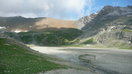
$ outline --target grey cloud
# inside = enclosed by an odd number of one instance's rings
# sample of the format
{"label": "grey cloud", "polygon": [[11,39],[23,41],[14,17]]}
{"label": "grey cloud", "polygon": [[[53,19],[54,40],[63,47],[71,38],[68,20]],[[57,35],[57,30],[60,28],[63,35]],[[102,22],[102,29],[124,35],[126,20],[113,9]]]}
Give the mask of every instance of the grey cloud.
{"label": "grey cloud", "polygon": [[[0,0],[0,16],[18,16],[33,17],[51,17],[55,18],[70,19],[74,19],[75,15],[74,15],[75,13],[77,18],[86,14],[85,11],[85,7],[87,7],[89,5],[90,8],[94,2],[90,2],[94,0]],[[87,9],[86,11],[88,11]]]}

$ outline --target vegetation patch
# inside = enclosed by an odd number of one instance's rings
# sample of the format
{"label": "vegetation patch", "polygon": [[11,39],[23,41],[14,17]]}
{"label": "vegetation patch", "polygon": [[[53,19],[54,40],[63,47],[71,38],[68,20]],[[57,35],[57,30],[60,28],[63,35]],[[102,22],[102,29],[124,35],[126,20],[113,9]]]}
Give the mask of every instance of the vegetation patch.
{"label": "vegetation patch", "polygon": [[123,32],[132,32],[132,30],[126,29],[122,29]]}
{"label": "vegetation patch", "polygon": [[117,43],[116,41],[107,46],[109,47],[113,47],[121,49],[132,49],[132,48],[131,44],[119,41]]}
{"label": "vegetation patch", "polygon": [[91,38],[89,39],[82,43],[85,44],[90,44],[94,43],[94,38]]}

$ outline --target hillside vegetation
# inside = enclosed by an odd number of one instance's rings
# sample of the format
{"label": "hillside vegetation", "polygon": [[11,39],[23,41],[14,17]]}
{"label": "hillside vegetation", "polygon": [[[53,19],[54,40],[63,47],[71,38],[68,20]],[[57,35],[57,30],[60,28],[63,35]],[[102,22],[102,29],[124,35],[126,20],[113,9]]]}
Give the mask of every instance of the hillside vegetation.
{"label": "hillside vegetation", "polygon": [[28,48],[26,46],[22,45],[21,45],[13,40],[8,39],[4,38],[0,38],[0,74],[32,74],[36,73],[43,72],[54,69],[64,68],[66,67],[56,64],[53,63],[48,61],[49,58],[48,57],[43,55],[43,57],[41,54],[41,56],[36,53],[31,51],[32,50],[28,50]]}
{"label": "hillside vegetation", "polygon": [[6,34],[13,38],[14,38],[24,43],[28,44],[43,45],[50,46],[65,45],[71,44],[78,41],[79,40],[73,40],[82,34],[82,31],[81,31],[77,29],[71,28],[67,28],[57,29],[53,28],[51,29],[46,29],[40,32],[41,31],[33,31],[27,32],[15,33],[7,32]]}

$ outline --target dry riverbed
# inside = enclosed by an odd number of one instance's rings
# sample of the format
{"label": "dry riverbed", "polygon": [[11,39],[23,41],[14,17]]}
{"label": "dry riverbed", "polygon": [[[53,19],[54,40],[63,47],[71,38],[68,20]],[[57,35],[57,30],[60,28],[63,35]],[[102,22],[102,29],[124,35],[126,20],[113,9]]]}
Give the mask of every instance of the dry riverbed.
{"label": "dry riverbed", "polygon": [[61,62],[59,63],[67,65],[69,66],[76,67],[80,68],[80,70],[74,69],[64,69],[49,71],[45,73],[38,73],[41,74],[132,74],[132,52],[131,50],[127,50],[111,49],[103,49],[91,48],[75,47],[46,47],[36,46],[30,45],[29,47],[32,49],[41,53],[47,54],[57,58],[62,59],[68,62]]}

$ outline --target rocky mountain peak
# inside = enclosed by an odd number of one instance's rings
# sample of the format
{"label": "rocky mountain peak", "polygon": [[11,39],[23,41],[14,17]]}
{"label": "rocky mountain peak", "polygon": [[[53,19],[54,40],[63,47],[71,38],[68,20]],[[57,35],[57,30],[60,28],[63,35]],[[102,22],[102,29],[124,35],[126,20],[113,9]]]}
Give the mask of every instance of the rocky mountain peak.
{"label": "rocky mountain peak", "polygon": [[106,6],[104,6],[103,9],[113,9],[115,7],[108,5]]}
{"label": "rocky mountain peak", "polygon": [[81,22],[81,25],[85,26],[81,28],[82,30],[91,29],[93,29],[90,27],[94,26],[93,27],[97,26],[102,27],[104,23],[107,23],[114,20],[115,19],[123,17],[131,17],[132,15],[132,6],[122,7],[120,7],[116,6],[118,7],[108,6],[104,6],[106,7],[102,8],[102,10],[101,10],[96,14],[91,14],[90,16],[86,16],[80,19],[79,22],[80,24]]}
{"label": "rocky mountain peak", "polygon": [[131,6],[125,7],[121,7],[115,6],[117,7],[109,6],[105,6],[99,13],[98,15],[101,16],[124,16],[130,14],[128,15],[132,15],[132,7]]}
{"label": "rocky mountain peak", "polygon": [[78,28],[81,29],[85,27],[87,25],[89,25],[89,23],[94,23],[90,21],[93,21],[93,19],[96,20],[102,20],[116,18],[124,16],[132,16],[132,6],[124,7],[117,7],[119,6],[114,7],[109,5],[108,6],[104,6],[101,11],[100,11],[96,14],[94,14],[94,13],[88,16],[85,16],[79,19],[77,23]]}

